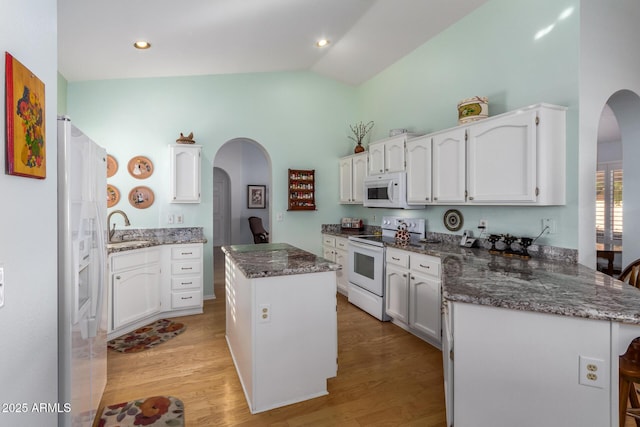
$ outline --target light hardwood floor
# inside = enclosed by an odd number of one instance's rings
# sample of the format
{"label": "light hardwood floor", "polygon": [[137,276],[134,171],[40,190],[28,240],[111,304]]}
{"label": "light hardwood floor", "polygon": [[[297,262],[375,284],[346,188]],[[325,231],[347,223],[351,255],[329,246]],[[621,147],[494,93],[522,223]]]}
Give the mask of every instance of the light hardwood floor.
{"label": "light hardwood floor", "polygon": [[329,395],[254,415],[250,413],[225,340],[224,262],[217,247],[214,251],[214,289],[217,299],[204,302],[204,314],[177,318],[187,325],[187,330],[175,338],[152,349],[134,354],[124,354],[112,351],[108,352],[108,381],[101,406],[157,395],[173,395],[184,402],[187,427],[208,426],[397,426],[445,427],[445,411],[441,352],[433,347],[394,325],[380,322],[350,304],[341,294],[338,299],[338,376],[328,381]]}

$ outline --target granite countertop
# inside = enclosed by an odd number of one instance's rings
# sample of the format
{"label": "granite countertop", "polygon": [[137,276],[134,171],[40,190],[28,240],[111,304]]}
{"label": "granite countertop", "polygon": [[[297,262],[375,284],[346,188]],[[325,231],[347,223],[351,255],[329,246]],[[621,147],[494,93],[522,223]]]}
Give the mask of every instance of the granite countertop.
{"label": "granite countertop", "polygon": [[267,244],[255,244],[223,246],[222,251],[231,258],[247,278],[256,278],[313,273],[339,270],[342,266],[308,252],[285,243],[271,243]]}
{"label": "granite countertop", "polygon": [[470,303],[519,310],[636,324],[640,324],[640,290],[595,270],[576,263],[532,258],[528,260],[491,254],[484,248],[467,249],[451,243],[442,242],[411,245],[400,245],[390,242],[386,246],[439,257],[442,261],[443,299],[450,301]]}
{"label": "granite countertop", "polygon": [[[486,248],[465,248],[458,245],[459,236],[435,235],[426,237],[436,237],[437,243],[423,243],[404,245],[397,244],[391,238],[384,246],[439,257],[442,261],[443,298],[449,301],[469,303],[503,308],[635,324],[640,324],[640,290],[595,270],[577,263],[577,251],[547,247],[539,249],[538,253],[528,260],[496,254],[490,254]],[[322,233],[345,237],[356,233],[344,233],[336,226],[323,226]]]}
{"label": "granite countertop", "polygon": [[184,227],[182,228],[135,229],[127,229],[116,230],[111,242],[107,244],[107,248],[108,254],[156,246],[160,245],[175,244],[206,243],[207,241],[203,234],[203,227]]}

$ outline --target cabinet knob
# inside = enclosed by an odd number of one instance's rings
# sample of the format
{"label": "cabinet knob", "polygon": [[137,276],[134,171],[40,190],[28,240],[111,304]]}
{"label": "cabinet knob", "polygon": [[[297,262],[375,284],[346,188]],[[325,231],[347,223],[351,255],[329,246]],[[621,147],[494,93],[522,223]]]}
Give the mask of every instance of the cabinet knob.
{"label": "cabinet knob", "polygon": [[439,199],[436,197],[434,197],[433,200],[436,201]]}
{"label": "cabinet knob", "polygon": [[407,277],[407,274],[406,273],[401,276],[403,277]]}
{"label": "cabinet knob", "polygon": [[117,275],[119,276],[115,276],[116,280],[120,280],[121,278],[121,276]]}
{"label": "cabinet knob", "polygon": [[475,197],[471,196],[467,199],[472,200],[474,200],[474,198]]}

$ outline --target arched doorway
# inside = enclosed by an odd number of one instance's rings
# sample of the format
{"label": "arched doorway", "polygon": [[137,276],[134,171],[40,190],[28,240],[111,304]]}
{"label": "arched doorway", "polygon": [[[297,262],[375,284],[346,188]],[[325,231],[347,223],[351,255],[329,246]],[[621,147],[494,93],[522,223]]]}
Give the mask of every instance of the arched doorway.
{"label": "arched doorway", "polygon": [[229,245],[231,241],[230,229],[231,199],[230,179],[228,174],[222,169],[218,167],[214,167],[213,188],[213,245],[218,246]]}
{"label": "arched doorway", "polygon": [[[268,153],[258,142],[247,138],[234,138],[223,144],[216,153],[214,160],[214,223],[213,238],[214,242],[222,241],[223,237],[218,238],[216,231],[219,227],[230,236],[227,244],[252,244],[253,240],[248,221],[249,216],[260,216],[266,229],[271,232],[270,198],[271,178],[271,161]],[[264,209],[249,209],[247,202],[247,189],[249,185],[266,185],[266,203]],[[215,180],[216,168],[219,178],[225,173],[228,181],[228,200],[217,199]],[[217,225],[216,223],[216,212],[226,213]],[[226,207],[216,205],[216,203],[226,204]]]}
{"label": "arched doorway", "polygon": [[[640,257],[640,244],[635,237],[640,231],[640,194],[638,190],[640,186],[640,169],[636,164],[635,159],[640,158],[640,108],[640,96],[631,90],[621,90],[611,95],[603,109],[605,113],[609,107],[614,118],[618,125],[621,144],[621,161],[624,178],[624,184],[622,188],[622,220],[623,228],[622,235],[627,237],[622,245],[621,264],[622,268],[632,261]],[[601,126],[606,126],[601,121]]]}

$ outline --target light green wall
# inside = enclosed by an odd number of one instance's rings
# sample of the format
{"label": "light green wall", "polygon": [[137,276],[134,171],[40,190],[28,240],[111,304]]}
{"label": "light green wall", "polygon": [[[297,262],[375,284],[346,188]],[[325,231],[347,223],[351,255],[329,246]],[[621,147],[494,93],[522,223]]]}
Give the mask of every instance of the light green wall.
{"label": "light green wall", "polygon": [[[167,211],[184,213],[184,226],[203,226],[208,240],[212,243],[212,202],[213,164],[216,152],[226,142],[235,138],[249,138],[261,144],[268,153],[272,163],[272,180],[269,192],[272,219],[280,212],[284,212],[284,221],[273,220],[271,234],[273,241],[286,242],[318,254],[321,250],[320,226],[324,223],[337,223],[347,210],[337,204],[338,174],[338,158],[348,154],[352,147],[347,142],[348,123],[353,122],[355,110],[355,89],[309,72],[291,72],[212,76],[118,80],[68,83],[68,113],[75,124],[117,159],[120,170],[107,181],[116,186],[121,194],[121,201],[113,209],[122,209],[128,214],[133,227],[151,228],[168,226],[164,221]],[[168,144],[174,143],[180,132],[187,134],[193,131],[197,143],[203,145],[202,203],[174,205],[168,203]],[[287,168],[316,169],[318,211],[287,212]],[[149,186],[155,194],[155,202],[149,209],[139,210],[129,205],[126,196],[135,185]],[[134,179],[127,172],[127,161],[137,155],[147,156],[154,164],[154,174],[145,180]],[[212,295],[212,247],[208,244],[205,253],[205,295]],[[123,226],[119,216],[113,216],[119,228]],[[244,188],[241,194],[231,195],[246,200]]]}
{"label": "light green wall", "polygon": [[[406,128],[411,131],[425,133],[453,127],[457,124],[457,103],[462,99],[478,95],[488,97],[490,116],[528,105],[543,102],[567,106],[567,205],[560,207],[459,207],[465,219],[465,227],[475,230],[479,219],[488,219],[490,231],[535,236],[541,231],[541,217],[556,218],[558,233],[540,238],[539,243],[577,249],[577,237],[578,103],[579,30],[579,0],[544,0],[533,2],[525,0],[493,0],[471,14],[358,88],[359,116],[364,121],[375,120],[372,140],[386,137],[390,128]],[[405,216],[426,215],[430,231],[445,232],[441,215],[452,206],[430,207],[423,211],[402,212]],[[371,219],[374,213],[378,216],[382,213],[356,207],[353,212]],[[535,33],[554,23],[553,31],[538,40],[534,40]],[[573,14],[560,22],[559,15],[570,6],[574,8]]]}
{"label": "light green wall", "polygon": [[[465,227],[474,229],[479,219],[488,219],[490,231],[535,236],[540,232],[540,218],[549,217],[557,221],[557,234],[545,236],[538,243],[577,249],[578,89],[579,28],[579,0],[543,0],[533,3],[523,0],[492,0],[357,89],[308,72],[299,72],[118,80],[68,83],[68,112],[73,122],[117,158],[121,170],[108,181],[119,188],[123,199],[117,207],[128,212],[134,227],[165,227],[165,214],[176,209],[168,203],[168,176],[167,145],[174,142],[180,132],[194,132],[196,141],[203,146],[203,202],[198,205],[182,205],[186,226],[204,226],[206,237],[212,242],[212,165],[215,154],[222,144],[234,138],[249,138],[264,146],[272,161],[271,210],[273,240],[287,242],[315,253],[321,253],[319,230],[322,223],[335,223],[343,216],[362,216],[371,224],[378,223],[382,214],[427,217],[429,230],[443,232],[442,213],[451,206],[433,207],[416,211],[381,210],[338,205],[338,158],[351,153],[352,146],[347,141],[348,125],[359,120],[376,122],[371,139],[385,138],[389,129],[401,127],[418,132],[430,132],[455,126],[457,118],[456,105],[461,99],[476,95],[489,96],[490,116],[535,103],[544,102],[567,106],[567,205],[558,207],[459,207],[465,218]],[[286,212],[286,172],[288,168],[317,169],[318,212]],[[145,181],[134,180],[126,171],[126,162],[135,155],[145,155],[155,163],[155,173]],[[156,202],[148,209],[139,211],[127,204],[126,196],[134,185],[147,185],[155,192]],[[211,272],[212,258],[210,246],[205,253],[205,295],[212,295]],[[533,40],[538,31],[554,23],[554,29],[542,39]],[[574,8],[573,14],[561,22],[557,18],[569,6]],[[285,221],[274,220],[282,211]]]}
{"label": "light green wall", "polygon": [[58,94],[57,111],[57,115],[67,115],[67,86],[68,84],[65,78],[59,73],[57,75],[57,88]]}

